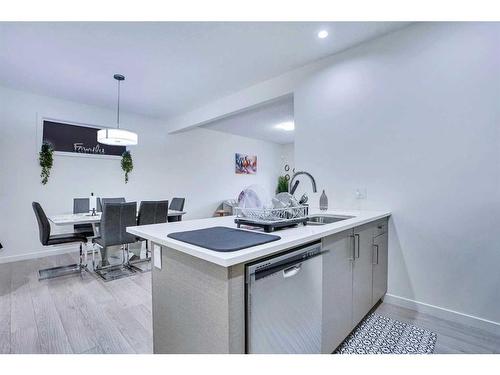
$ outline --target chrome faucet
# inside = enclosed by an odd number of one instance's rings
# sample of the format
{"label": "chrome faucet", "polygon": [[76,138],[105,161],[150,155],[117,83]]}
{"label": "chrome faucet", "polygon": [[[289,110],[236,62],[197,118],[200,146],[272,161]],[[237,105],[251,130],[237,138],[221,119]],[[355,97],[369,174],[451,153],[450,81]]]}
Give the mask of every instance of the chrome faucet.
{"label": "chrome faucet", "polygon": [[300,172],[296,172],[292,177],[290,181],[290,186],[293,186],[293,182],[295,178],[299,175],[305,175],[309,177],[311,181],[314,194],[315,192],[316,194],[317,190],[316,183],[314,178],[310,173],[303,171],[298,171]]}

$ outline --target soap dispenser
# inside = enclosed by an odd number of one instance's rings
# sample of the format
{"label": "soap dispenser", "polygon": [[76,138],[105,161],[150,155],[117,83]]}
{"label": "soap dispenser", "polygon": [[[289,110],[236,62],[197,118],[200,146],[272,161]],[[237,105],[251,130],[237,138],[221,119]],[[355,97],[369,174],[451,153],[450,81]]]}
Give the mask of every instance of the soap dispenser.
{"label": "soap dispenser", "polygon": [[319,203],[320,209],[321,210],[327,210],[328,208],[328,199],[325,193],[325,190],[323,190],[322,194],[321,194]]}

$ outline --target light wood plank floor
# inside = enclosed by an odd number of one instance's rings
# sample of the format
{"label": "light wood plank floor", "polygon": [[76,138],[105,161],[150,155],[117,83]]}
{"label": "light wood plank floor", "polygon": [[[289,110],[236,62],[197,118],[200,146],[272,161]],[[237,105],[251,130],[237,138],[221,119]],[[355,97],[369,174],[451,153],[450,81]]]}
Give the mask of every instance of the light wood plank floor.
{"label": "light wood plank floor", "polygon": [[5,264],[0,264],[0,353],[152,353],[151,282],[151,273],[144,273],[106,283],[88,273],[77,276],[71,276],[38,282],[37,269],[77,262],[74,255],[62,255],[51,257]]}
{"label": "light wood plank floor", "polygon": [[[87,273],[80,277],[74,276],[38,282],[37,275],[38,269],[75,262],[77,257],[69,254],[0,265],[0,353],[152,353],[151,292],[151,273],[144,273],[106,283]],[[380,314],[411,323],[431,330],[439,334],[435,353],[500,353],[500,336],[478,329],[451,322],[385,303],[375,309]]]}

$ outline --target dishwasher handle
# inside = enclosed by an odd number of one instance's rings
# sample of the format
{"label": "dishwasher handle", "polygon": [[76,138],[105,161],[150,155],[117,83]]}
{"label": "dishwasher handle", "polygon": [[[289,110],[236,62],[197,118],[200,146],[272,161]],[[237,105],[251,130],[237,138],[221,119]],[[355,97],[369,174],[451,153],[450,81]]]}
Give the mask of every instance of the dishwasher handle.
{"label": "dishwasher handle", "polygon": [[301,269],[302,265],[302,263],[300,263],[298,264],[283,270],[283,277],[286,278],[292,277],[299,273]]}

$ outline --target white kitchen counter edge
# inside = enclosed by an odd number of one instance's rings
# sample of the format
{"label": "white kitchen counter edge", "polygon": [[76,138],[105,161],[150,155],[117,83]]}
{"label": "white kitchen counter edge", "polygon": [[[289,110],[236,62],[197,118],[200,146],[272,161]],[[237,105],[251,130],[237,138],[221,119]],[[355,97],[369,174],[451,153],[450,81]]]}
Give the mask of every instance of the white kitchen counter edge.
{"label": "white kitchen counter edge", "polygon": [[138,227],[127,227],[127,232],[161,245],[224,267],[229,267],[240,263],[244,263],[317,240],[327,236],[347,230],[374,221],[391,216],[390,211],[369,211],[335,210],[322,211],[310,210],[310,215],[319,214],[324,214],[344,216],[355,216],[354,218],[343,220],[335,223],[323,225],[310,225],[277,231],[273,233],[281,237],[280,240],[233,252],[218,252],[172,239],[166,236],[170,233],[199,229],[215,226],[221,226],[237,228],[232,216],[201,219],[150,225]]}

